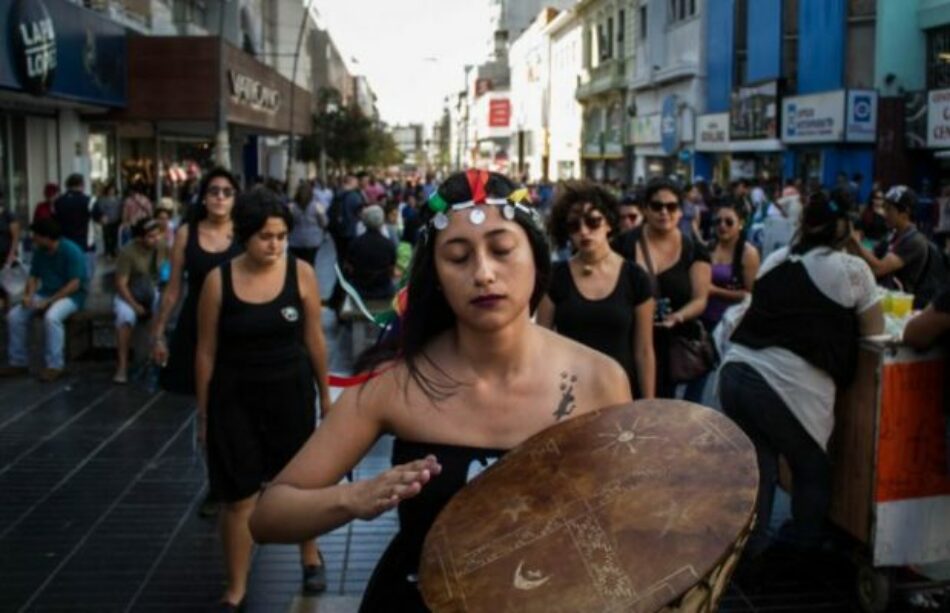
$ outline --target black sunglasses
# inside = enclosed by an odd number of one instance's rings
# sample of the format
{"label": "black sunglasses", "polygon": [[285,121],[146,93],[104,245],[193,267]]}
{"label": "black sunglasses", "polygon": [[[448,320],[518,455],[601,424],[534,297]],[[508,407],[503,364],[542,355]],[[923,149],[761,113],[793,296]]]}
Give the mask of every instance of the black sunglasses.
{"label": "black sunglasses", "polygon": [[233,188],[227,187],[212,186],[207,189],[207,194],[214,196],[222,196],[225,198],[229,198],[233,196],[234,192]]}
{"label": "black sunglasses", "polygon": [[566,225],[568,232],[572,234],[580,231],[582,224],[590,230],[596,230],[601,227],[605,220],[603,216],[588,213],[582,217],[577,217],[567,220]]}
{"label": "black sunglasses", "polygon": [[735,221],[731,218],[721,218],[721,217],[714,220],[715,225],[719,226],[720,225],[724,225],[727,227],[731,227],[735,225]]}
{"label": "black sunglasses", "polygon": [[649,209],[655,213],[659,213],[665,209],[669,214],[675,213],[679,208],[679,204],[677,203],[658,201],[660,200],[654,200],[649,203]]}

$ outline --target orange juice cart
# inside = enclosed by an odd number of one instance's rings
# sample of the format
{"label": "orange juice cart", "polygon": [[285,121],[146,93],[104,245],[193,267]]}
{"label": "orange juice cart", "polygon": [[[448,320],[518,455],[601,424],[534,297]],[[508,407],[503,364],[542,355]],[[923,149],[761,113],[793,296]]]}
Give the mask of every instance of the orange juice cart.
{"label": "orange juice cart", "polygon": [[942,349],[921,353],[893,341],[882,340],[862,343],[856,380],[837,398],[835,430],[828,447],[833,463],[833,498],[829,519],[859,542],[857,584],[859,600],[865,612],[885,611],[895,589],[938,588],[947,582],[928,582],[911,585],[896,583],[895,569],[950,561],[950,475],[947,468],[946,418],[944,412],[945,357]]}

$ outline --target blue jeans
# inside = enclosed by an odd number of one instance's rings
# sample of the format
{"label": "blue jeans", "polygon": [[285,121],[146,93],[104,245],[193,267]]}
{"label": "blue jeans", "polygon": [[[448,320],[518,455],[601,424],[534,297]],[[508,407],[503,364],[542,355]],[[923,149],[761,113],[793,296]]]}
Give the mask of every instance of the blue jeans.
{"label": "blue jeans", "polygon": [[739,362],[729,362],[720,370],[720,397],[723,410],[744,432],[752,441],[756,450],[760,473],[757,524],[746,547],[746,554],[753,558],[768,545],[767,531],[771,518],[775,488],[778,478],[778,456],[783,456],[788,462],[793,475],[792,510],[792,524],[787,536],[794,544],[804,548],[819,547],[824,536],[824,522],[830,506],[831,494],[831,468],[828,456],[819,444],[811,437],[781,398],[768,384],[759,372],[747,364]]}
{"label": "blue jeans", "polygon": [[[45,366],[51,369],[64,369],[65,320],[80,309],[70,297],[58,300],[49,306],[43,315],[45,332]],[[17,304],[7,315],[9,342],[8,353],[9,365],[19,367],[25,367],[29,365],[28,341],[32,318],[41,312],[34,308],[27,308],[22,304]],[[37,294],[33,300],[33,304],[41,300],[45,300],[44,296]]]}

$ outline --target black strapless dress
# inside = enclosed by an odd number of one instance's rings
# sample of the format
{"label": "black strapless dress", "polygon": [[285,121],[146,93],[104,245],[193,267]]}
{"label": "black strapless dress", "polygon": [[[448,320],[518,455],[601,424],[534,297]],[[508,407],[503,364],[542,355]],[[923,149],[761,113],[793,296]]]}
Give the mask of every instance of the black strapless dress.
{"label": "black strapless dress", "polygon": [[504,455],[505,450],[413,442],[395,439],[392,455],[392,464],[397,465],[421,459],[431,454],[437,458],[442,466],[442,473],[431,480],[416,497],[404,501],[398,506],[399,530],[377,565],[367,587],[360,608],[360,613],[405,613],[428,612],[417,586],[417,574],[424,540],[437,515],[449,501],[473,476]]}

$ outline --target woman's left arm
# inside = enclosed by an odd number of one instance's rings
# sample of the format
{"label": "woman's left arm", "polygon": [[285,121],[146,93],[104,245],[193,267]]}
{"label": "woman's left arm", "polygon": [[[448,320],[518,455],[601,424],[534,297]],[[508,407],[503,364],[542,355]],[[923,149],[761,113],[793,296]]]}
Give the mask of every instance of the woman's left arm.
{"label": "woman's left arm", "polygon": [[651,399],[655,397],[656,367],[653,339],[655,300],[651,298],[638,305],[635,309],[635,329],[633,343],[633,354],[636,367],[640,393],[643,399]]}
{"label": "woman's left arm", "polygon": [[689,268],[691,291],[691,300],[678,310],[669,315],[665,323],[669,322],[668,327],[672,327],[700,317],[706,309],[711,281],[711,266],[707,261],[695,260]]}
{"label": "woman's left arm", "polygon": [[742,259],[743,287],[746,292],[751,292],[760,267],[760,256],[758,250],[755,246],[746,243]]}
{"label": "woman's left arm", "polygon": [[321,297],[319,287],[314,269],[308,264],[298,259],[297,266],[298,285],[304,312],[304,338],[314,377],[319,389],[321,417],[330,407],[330,398],[328,380],[327,351],[325,339],[322,328]]}

